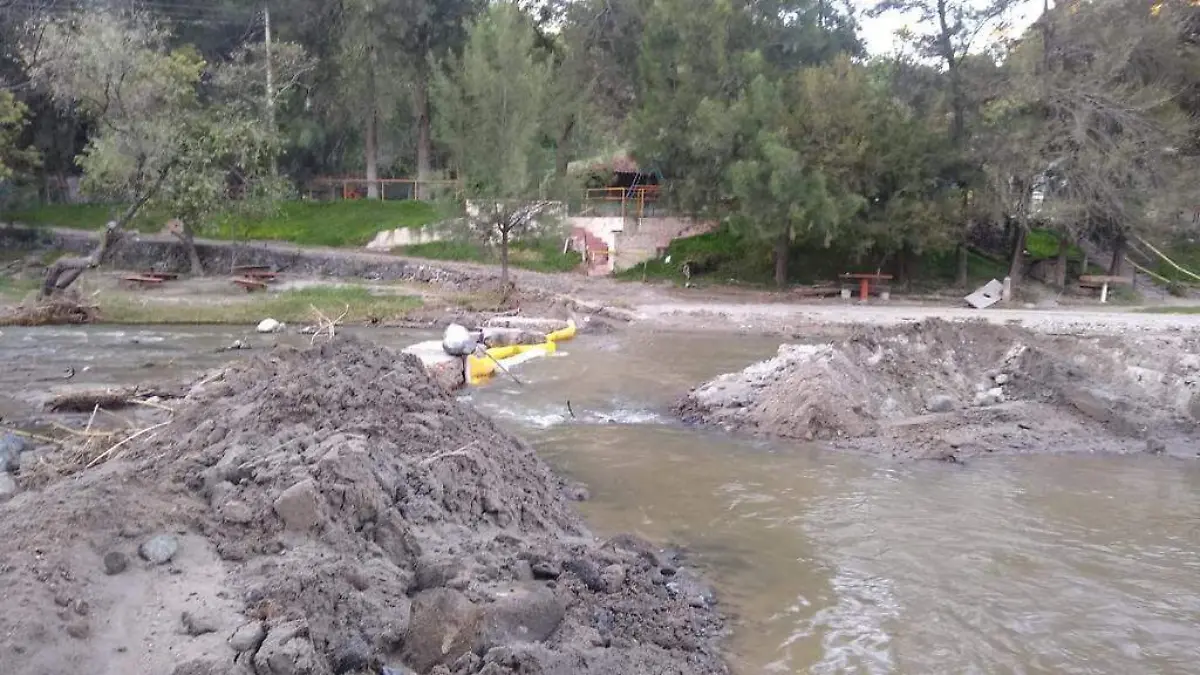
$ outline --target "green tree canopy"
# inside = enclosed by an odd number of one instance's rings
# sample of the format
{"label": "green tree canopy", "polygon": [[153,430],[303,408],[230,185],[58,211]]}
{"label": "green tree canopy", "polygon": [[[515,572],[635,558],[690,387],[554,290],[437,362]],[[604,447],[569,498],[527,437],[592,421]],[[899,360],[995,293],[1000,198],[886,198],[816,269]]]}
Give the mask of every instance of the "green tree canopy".
{"label": "green tree canopy", "polygon": [[465,197],[474,204],[468,208],[468,219],[483,238],[498,241],[501,253],[503,287],[508,285],[508,246],[511,237],[535,224],[546,203],[531,208],[551,170],[550,154],[541,144],[545,108],[556,103],[547,96],[551,90],[552,74],[550,64],[538,58],[533,49],[536,35],[529,17],[513,2],[495,2],[468,30],[468,38],[461,57],[446,59],[445,68],[436,74],[433,87],[440,132],[447,142],[454,167],[464,187]]}
{"label": "green tree canopy", "polygon": [[[270,205],[283,188],[270,169],[279,147],[278,137],[254,102],[263,90],[249,88],[246,76],[254,70],[245,57],[208,65],[194,49],[170,47],[170,33],[153,18],[143,14],[120,15],[108,12],[87,12],[49,23],[37,43],[26,46],[25,55],[34,82],[45,88],[60,106],[79,110],[95,128],[78,162],[84,172],[86,190],[131,205],[117,224],[122,225],[144,206],[152,203],[174,217],[172,230],[187,247],[194,274],[204,273],[194,245],[194,233],[210,223],[216,212]],[[295,48],[280,49],[292,66],[301,62]],[[211,75],[211,84],[204,85],[205,73]],[[289,79],[285,68],[282,81]]]}

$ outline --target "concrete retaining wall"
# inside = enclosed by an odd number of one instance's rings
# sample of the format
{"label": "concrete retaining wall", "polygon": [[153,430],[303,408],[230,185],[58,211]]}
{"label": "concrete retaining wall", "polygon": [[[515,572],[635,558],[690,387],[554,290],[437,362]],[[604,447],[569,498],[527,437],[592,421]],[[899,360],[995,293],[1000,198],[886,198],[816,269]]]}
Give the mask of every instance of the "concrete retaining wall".
{"label": "concrete retaining wall", "polygon": [[[288,244],[215,242],[199,240],[196,245],[205,272],[214,275],[229,274],[234,265],[268,265],[279,271],[302,276],[354,277],[385,281],[408,280],[452,286],[470,287],[492,276],[488,270],[467,272],[439,267],[414,260],[379,254],[335,250],[303,249]],[[182,245],[174,238],[131,234],[123,239],[108,261],[108,267],[132,270],[156,268],[162,271],[184,273],[190,272],[188,257]],[[96,234],[86,231],[40,230],[14,227],[0,229],[0,244],[11,249],[50,247],[72,254],[87,255],[97,244]]]}
{"label": "concrete retaining wall", "polygon": [[677,217],[650,217],[641,219],[629,218],[623,230],[617,237],[617,244],[613,258],[614,271],[624,270],[656,257],[660,248],[666,248],[673,240],[693,236],[707,232],[715,227],[715,223]]}
{"label": "concrete retaining wall", "polygon": [[409,227],[380,231],[365,248],[369,250],[386,252],[396,248],[439,241],[445,238],[444,234],[436,228],[428,226]]}

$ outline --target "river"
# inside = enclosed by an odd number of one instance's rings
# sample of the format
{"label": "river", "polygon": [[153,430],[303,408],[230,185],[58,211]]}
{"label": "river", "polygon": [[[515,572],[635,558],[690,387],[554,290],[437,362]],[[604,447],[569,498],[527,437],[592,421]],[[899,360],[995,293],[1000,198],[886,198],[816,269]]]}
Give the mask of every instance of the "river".
{"label": "river", "polygon": [[[593,499],[581,505],[596,534],[630,531],[683,547],[714,583],[733,621],[730,655],[739,675],[765,673],[1200,673],[1200,464],[1151,457],[1043,456],[986,459],[967,464],[897,463],[827,452],[816,447],[767,443],[682,427],[670,418],[668,407],[689,386],[773,353],[778,343],[765,338],[673,334],[589,336],[564,344],[559,356],[523,364],[516,373],[524,385],[502,378],[466,397],[529,440],[558,470],[589,485]],[[74,382],[132,382],[210,366],[228,358],[214,349],[242,337],[264,346],[278,339],[225,328],[140,329],[93,327],[78,329],[6,329],[0,336],[1,386],[40,387],[74,367]],[[377,330],[370,336],[398,347],[430,333]]]}

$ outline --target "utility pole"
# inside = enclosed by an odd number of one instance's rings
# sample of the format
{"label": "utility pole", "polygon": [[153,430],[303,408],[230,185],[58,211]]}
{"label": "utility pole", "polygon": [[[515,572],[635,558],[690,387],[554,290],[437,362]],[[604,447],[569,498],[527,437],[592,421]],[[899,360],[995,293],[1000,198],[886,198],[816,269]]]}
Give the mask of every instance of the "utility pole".
{"label": "utility pole", "polygon": [[[275,134],[273,65],[271,41],[271,26],[269,6],[264,6],[264,34],[266,65],[266,104],[268,128],[270,133]],[[278,174],[277,157],[273,154],[271,158],[271,168],[273,176]]]}

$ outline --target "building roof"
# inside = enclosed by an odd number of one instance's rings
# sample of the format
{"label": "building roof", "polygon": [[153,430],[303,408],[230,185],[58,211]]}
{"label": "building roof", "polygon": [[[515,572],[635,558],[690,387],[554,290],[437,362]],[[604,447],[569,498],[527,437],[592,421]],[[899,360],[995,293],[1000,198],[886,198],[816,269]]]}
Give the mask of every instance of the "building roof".
{"label": "building roof", "polygon": [[567,170],[572,173],[607,171],[617,173],[638,173],[640,169],[639,164],[628,151],[622,150],[609,155],[602,155],[586,159],[571,162]]}

